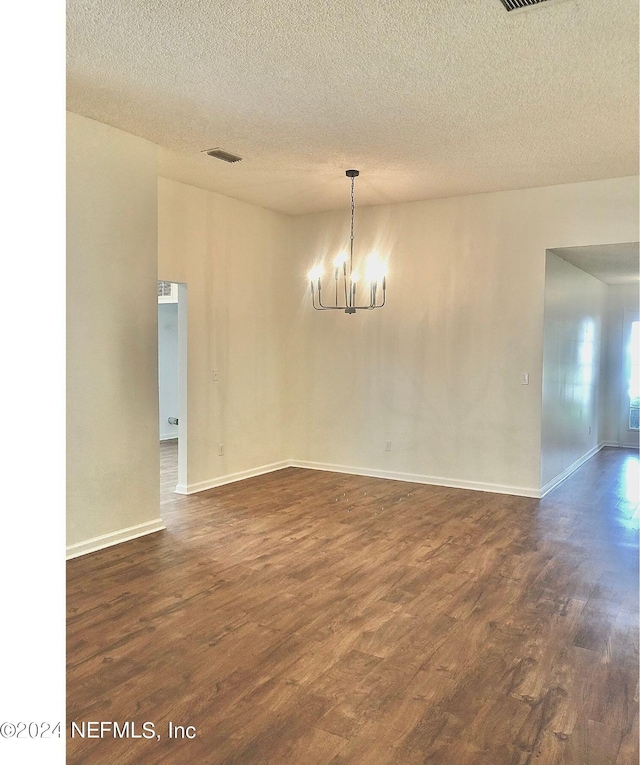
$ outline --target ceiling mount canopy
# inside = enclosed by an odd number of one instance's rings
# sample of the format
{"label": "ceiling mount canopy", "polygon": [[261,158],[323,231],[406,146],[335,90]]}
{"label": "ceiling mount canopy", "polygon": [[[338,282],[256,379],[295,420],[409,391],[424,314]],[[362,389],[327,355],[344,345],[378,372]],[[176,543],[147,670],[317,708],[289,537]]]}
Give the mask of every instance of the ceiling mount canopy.
{"label": "ceiling mount canopy", "polygon": [[333,261],[334,300],[332,305],[322,303],[322,283],[323,269],[322,265],[317,265],[308,273],[313,307],[317,310],[342,310],[349,315],[359,310],[370,310],[383,307],[386,299],[386,265],[375,252],[369,253],[364,265],[364,284],[365,296],[368,291],[368,302],[357,303],[362,299],[358,294],[358,285],[362,279],[357,264],[354,268],[354,221],[355,213],[354,190],[355,178],[359,176],[359,170],[351,169],[346,171],[346,176],[351,179],[351,212],[349,250],[342,250]]}

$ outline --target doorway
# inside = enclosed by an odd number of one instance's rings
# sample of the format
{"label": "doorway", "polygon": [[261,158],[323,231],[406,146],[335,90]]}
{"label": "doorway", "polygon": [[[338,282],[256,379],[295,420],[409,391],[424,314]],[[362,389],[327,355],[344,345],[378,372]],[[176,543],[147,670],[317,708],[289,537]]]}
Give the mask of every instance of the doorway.
{"label": "doorway", "polygon": [[541,492],[543,496],[603,447],[638,447],[638,431],[633,426],[638,414],[638,329],[639,243],[632,242],[549,249],[546,254],[541,457]]}
{"label": "doorway", "polygon": [[159,405],[160,469],[161,493],[180,491],[182,487],[187,485],[187,305],[187,284],[158,280],[158,383]]}

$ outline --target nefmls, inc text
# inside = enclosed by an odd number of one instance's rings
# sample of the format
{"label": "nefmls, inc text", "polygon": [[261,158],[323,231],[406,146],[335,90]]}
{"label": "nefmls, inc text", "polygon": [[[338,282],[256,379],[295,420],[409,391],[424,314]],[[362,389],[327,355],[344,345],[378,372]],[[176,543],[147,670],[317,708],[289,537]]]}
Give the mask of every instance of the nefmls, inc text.
{"label": "nefmls, inc text", "polygon": [[[141,723],[133,721],[118,722],[114,721],[84,721],[70,723],[70,738],[103,739],[107,738],[118,739],[154,739],[159,740],[162,736],[156,729],[155,723],[147,721]],[[169,721],[166,728],[166,738],[194,739],[197,735],[195,726],[178,724]]]}

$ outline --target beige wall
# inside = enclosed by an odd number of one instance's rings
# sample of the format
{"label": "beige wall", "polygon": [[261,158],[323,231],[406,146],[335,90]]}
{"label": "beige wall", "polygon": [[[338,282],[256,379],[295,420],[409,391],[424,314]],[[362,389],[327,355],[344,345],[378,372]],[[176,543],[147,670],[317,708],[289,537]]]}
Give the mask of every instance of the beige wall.
{"label": "beige wall", "polygon": [[[159,178],[159,278],[188,284],[188,388],[187,485],[180,490],[202,489],[236,475],[280,465],[290,456],[287,435],[287,344],[291,311],[290,259],[290,217],[177,182]],[[218,369],[219,381],[212,381],[213,369]],[[218,444],[224,444],[224,456],[218,456]]]}
{"label": "beige wall", "polygon": [[[546,248],[631,241],[638,238],[638,189],[636,177],[594,182],[361,209],[356,212],[356,251],[365,255],[373,246],[390,255],[388,305],[382,311],[352,315],[312,312],[302,281],[295,287],[299,296],[290,358],[298,370],[290,414],[295,457],[308,464],[338,466],[505,491],[535,493],[540,487],[542,356],[545,254]],[[303,216],[294,220],[297,273],[304,274],[317,258],[344,246],[348,237],[348,211]],[[519,384],[522,372],[530,372],[530,386]],[[392,440],[392,451],[384,452],[385,440]]]}
{"label": "beige wall", "polygon": [[[600,439],[607,444],[621,446],[638,446],[638,433],[630,430],[623,424],[621,414],[623,406],[622,398],[626,382],[624,378],[625,361],[624,356],[625,352],[623,339],[624,333],[623,323],[626,311],[639,311],[638,284],[624,284],[622,285],[608,285],[606,292],[605,328],[602,367],[602,397]],[[629,411],[625,409],[625,421]]]}
{"label": "beige wall", "polygon": [[542,417],[541,482],[543,487],[550,487],[567,470],[599,447],[600,394],[600,365],[606,284],[549,252],[546,256]]}
{"label": "beige wall", "polygon": [[[67,232],[68,255],[67,268],[67,457],[67,539],[71,554],[159,526],[157,380],[157,302],[156,298],[157,246],[157,187],[156,148],[153,144],[97,122],[68,113]],[[89,540],[106,537],[95,544]]]}

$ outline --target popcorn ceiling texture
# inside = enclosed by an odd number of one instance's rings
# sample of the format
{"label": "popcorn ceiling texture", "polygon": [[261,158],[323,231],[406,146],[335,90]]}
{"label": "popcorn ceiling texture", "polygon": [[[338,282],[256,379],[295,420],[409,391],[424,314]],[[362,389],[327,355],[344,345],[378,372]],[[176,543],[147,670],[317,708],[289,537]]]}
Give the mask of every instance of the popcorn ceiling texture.
{"label": "popcorn ceiling texture", "polygon": [[[292,215],[348,205],[348,185],[343,171],[352,166],[362,171],[356,185],[357,205],[380,204],[633,175],[638,172],[638,4],[632,0],[554,0],[508,14],[498,0],[218,0],[130,0],[68,0],[68,109],[160,144],[159,174]],[[245,158],[229,166],[200,152],[218,146]]]}

